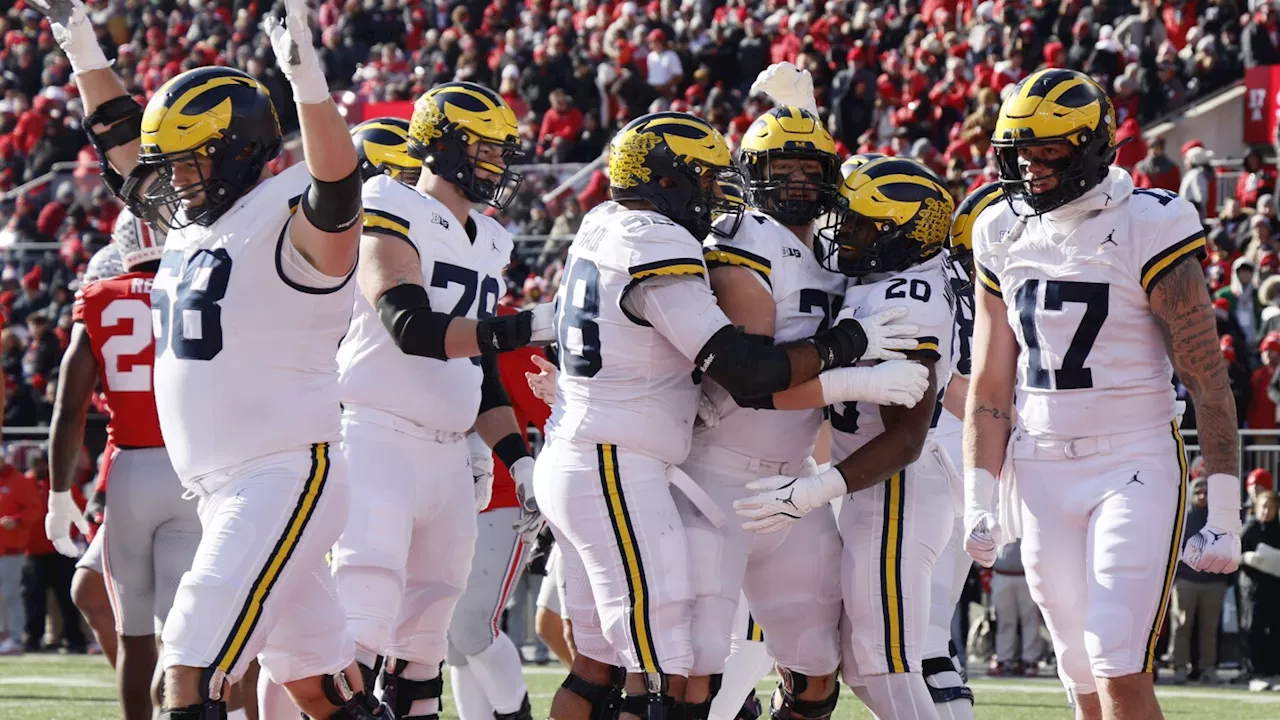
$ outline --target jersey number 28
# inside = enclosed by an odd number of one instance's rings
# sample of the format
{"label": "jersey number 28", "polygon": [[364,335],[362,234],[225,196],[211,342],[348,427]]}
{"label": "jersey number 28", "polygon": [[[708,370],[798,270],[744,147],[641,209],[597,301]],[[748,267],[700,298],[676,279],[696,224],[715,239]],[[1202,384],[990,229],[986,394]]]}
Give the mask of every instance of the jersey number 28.
{"label": "jersey number 28", "polygon": [[100,321],[103,328],[121,328],[125,322],[129,323],[129,333],[113,334],[102,344],[101,351],[105,367],[106,389],[116,392],[150,392],[152,388],[151,366],[141,362],[138,356],[148,347],[152,340],[151,312],[146,302],[135,298],[122,298],[111,301],[103,310]]}
{"label": "jersey number 28", "polygon": [[[152,290],[152,314],[155,337],[155,352],[158,357],[171,350],[179,359],[211,361],[223,348],[220,301],[225,297],[233,261],[225,249],[212,249],[202,249],[183,265],[183,251],[166,252]],[[171,286],[175,287],[172,296],[166,289]]]}
{"label": "jersey number 28", "polygon": [[[1039,279],[1030,279],[1021,285],[1016,292],[1016,302],[1027,360],[1026,379],[1031,388],[1065,390],[1093,388],[1092,370],[1084,365],[1109,313],[1109,285],[1101,283],[1049,280],[1045,281],[1043,295],[1039,291],[1041,283]],[[1061,312],[1067,303],[1085,304],[1085,311],[1066,352],[1062,357],[1062,367],[1051,371],[1044,366],[1036,324],[1038,311]]]}

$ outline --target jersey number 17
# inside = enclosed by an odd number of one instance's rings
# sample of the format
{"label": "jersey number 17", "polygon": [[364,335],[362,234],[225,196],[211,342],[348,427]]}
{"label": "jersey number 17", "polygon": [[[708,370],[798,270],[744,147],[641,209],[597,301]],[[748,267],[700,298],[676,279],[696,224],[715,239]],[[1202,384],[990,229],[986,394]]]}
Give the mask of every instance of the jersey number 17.
{"label": "jersey number 17", "polygon": [[[1026,382],[1032,388],[1062,390],[1088,389],[1093,387],[1092,370],[1084,365],[1109,313],[1109,284],[1102,283],[1050,280],[1044,281],[1044,293],[1040,294],[1041,280],[1029,279],[1018,288],[1015,295],[1023,342],[1027,357]],[[1085,312],[1062,359],[1062,367],[1051,371],[1044,366],[1037,330],[1037,317],[1039,311],[1062,312],[1066,303],[1077,303],[1085,305]]]}

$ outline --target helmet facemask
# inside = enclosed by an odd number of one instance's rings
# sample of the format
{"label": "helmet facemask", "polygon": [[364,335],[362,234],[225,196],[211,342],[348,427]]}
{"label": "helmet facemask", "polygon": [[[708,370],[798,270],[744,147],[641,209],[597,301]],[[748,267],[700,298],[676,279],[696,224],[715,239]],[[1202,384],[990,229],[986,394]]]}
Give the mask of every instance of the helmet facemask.
{"label": "helmet facemask", "polygon": [[884,257],[884,248],[901,246],[893,240],[905,232],[905,228],[897,226],[892,220],[873,218],[859,214],[848,207],[842,197],[829,215],[827,225],[823,228],[830,242],[823,252],[817,256],[824,269],[851,277],[860,277],[871,274],[895,270],[903,259]]}
{"label": "helmet facemask", "polygon": [[[750,181],[750,191],[753,205],[786,226],[803,226],[809,224],[831,209],[836,197],[838,166],[837,157],[819,152],[789,151],[765,151],[743,154]],[[796,174],[804,174],[804,181],[795,179]]]}
{"label": "helmet facemask", "polygon": [[[437,175],[459,188],[471,202],[486,204],[500,210],[505,210],[516,197],[524,176],[512,170],[512,165],[526,154],[514,138],[502,141],[481,137],[473,138],[466,130],[446,127],[429,146],[413,138],[409,139],[409,153],[418,158]],[[484,171],[488,177],[482,176],[478,171]]]}
{"label": "helmet facemask", "polygon": [[[155,168],[157,179],[144,191],[142,203],[148,208],[144,215],[166,232],[192,225],[210,226],[257,182],[267,162],[278,153],[281,144],[278,140],[268,147],[236,141],[234,135],[229,143],[217,137],[197,148],[169,153],[140,153],[140,161]],[[193,166],[198,177],[196,181],[177,188],[173,186],[176,165],[182,163]],[[197,205],[183,204],[202,195],[204,200]]]}

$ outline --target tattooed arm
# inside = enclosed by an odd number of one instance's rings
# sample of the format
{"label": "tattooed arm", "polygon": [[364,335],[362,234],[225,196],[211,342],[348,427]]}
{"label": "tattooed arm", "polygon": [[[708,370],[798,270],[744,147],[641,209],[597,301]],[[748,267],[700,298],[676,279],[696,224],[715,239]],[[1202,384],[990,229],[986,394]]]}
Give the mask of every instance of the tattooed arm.
{"label": "tattooed arm", "polygon": [[997,477],[1004,460],[1005,448],[1011,431],[1018,348],[1017,340],[1006,319],[1006,307],[1001,297],[986,291],[978,291],[975,305],[975,322],[972,346],[972,369],[965,412],[964,465],[966,469],[983,469]]}
{"label": "tattooed arm", "polygon": [[1239,476],[1239,438],[1234,397],[1231,391],[1227,370],[1219,347],[1215,318],[1203,273],[1199,264],[1189,255],[1157,281],[1151,290],[1150,305],[1167,347],[1171,361],[1179,378],[1187,388],[1196,411],[1201,452],[1205,459],[1206,473]]}

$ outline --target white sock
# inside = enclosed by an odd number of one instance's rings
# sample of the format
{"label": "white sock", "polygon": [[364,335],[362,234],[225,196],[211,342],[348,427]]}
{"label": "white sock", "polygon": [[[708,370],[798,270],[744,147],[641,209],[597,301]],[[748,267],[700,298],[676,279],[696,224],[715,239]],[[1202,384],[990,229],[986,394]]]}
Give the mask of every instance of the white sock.
{"label": "white sock", "polygon": [[711,720],[733,720],[741,709],[748,693],[756,687],[761,679],[769,673],[773,666],[774,660],[769,654],[764,643],[741,640],[735,637],[732,643],[730,653],[726,660],[721,688],[711,706],[710,715]]}
{"label": "white sock", "polygon": [[[413,662],[408,662],[400,677],[406,680],[419,681],[429,680],[439,677],[439,666],[435,664],[430,665]],[[415,700],[410,707],[409,717],[416,717],[437,714],[441,711],[441,704],[439,698]]]}
{"label": "white sock", "polygon": [[493,720],[493,708],[469,666],[450,666],[450,679],[452,694],[460,720]]}
{"label": "white sock", "polygon": [[[295,720],[300,716],[300,712],[284,687],[272,682],[265,671],[261,671],[258,676],[257,691],[259,720]],[[228,720],[233,718],[236,714],[229,714]]]}
{"label": "white sock", "polygon": [[499,632],[494,642],[487,648],[478,654],[467,658],[468,666],[487,697],[495,712],[505,714],[516,712],[521,708],[527,689],[523,676],[521,657],[513,642],[504,632]]}
{"label": "white sock", "polygon": [[889,674],[864,676],[860,678],[865,685],[852,688],[856,694],[877,718],[888,720],[939,720],[939,716],[923,677],[920,673],[893,673]]}

